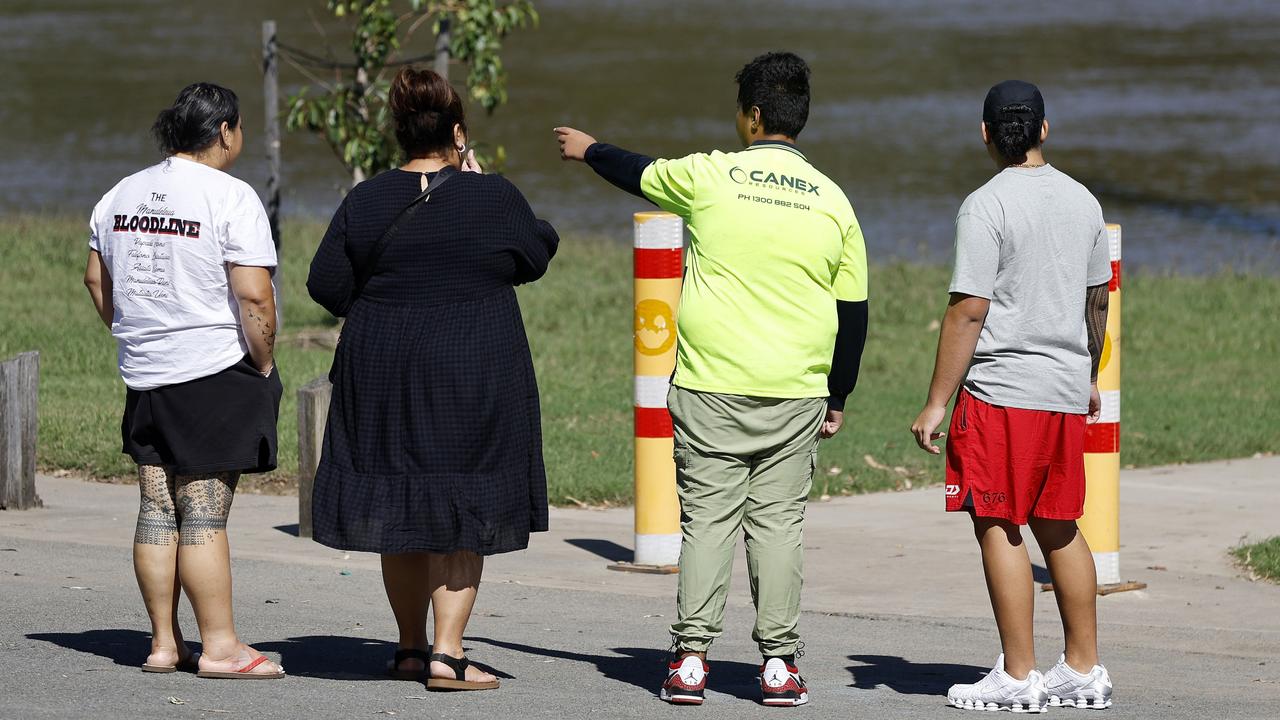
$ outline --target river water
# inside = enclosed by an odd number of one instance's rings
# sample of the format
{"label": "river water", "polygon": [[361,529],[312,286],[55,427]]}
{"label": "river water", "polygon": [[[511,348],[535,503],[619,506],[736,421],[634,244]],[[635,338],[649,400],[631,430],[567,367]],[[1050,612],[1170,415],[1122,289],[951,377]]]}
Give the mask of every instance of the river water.
{"label": "river water", "polygon": [[[813,69],[813,106],[800,144],[819,168],[840,184],[853,201],[874,259],[947,261],[955,208],[993,172],[978,138],[981,101],[990,84],[1011,77],[1032,80],[1044,90],[1052,130],[1047,157],[1098,193],[1109,221],[1123,224],[1126,266],[1199,273],[1226,268],[1280,271],[1280,2],[1137,0],[993,3],[982,0],[833,0],[705,2],[658,0],[538,0],[542,27],[509,37],[504,55],[510,74],[510,102],[490,118],[472,117],[473,138],[507,147],[507,174],[557,227],[628,239],[631,212],[647,206],[609,186],[584,167],[560,163],[550,129],[571,124],[619,145],[660,157],[735,146],[733,74],[747,59],[769,49],[790,49],[806,57]],[[247,150],[233,173],[264,189],[260,44],[262,19],[277,19],[282,42],[321,53],[327,42],[341,58],[348,41],[319,0],[221,0],[201,3],[164,0],[5,0],[0,6],[0,211],[56,210],[84,214],[117,179],[157,159],[147,131],[156,114],[188,81],[209,80],[233,87],[243,99]],[[285,135],[284,209],[288,216],[326,218],[340,199],[345,172],[323,143],[302,134]],[[282,64],[283,95],[305,82],[298,70]],[[424,34],[405,47],[407,56],[426,52],[432,40]]]}

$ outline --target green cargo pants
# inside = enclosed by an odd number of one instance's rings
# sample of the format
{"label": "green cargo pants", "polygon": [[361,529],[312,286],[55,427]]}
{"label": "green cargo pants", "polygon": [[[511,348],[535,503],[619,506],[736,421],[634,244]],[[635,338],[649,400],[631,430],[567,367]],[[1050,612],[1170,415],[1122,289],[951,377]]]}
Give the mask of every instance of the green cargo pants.
{"label": "green cargo pants", "polygon": [[798,641],[799,605],[803,571],[802,530],[805,505],[812,482],[820,428],[827,407],[825,398],[775,399],[699,392],[673,386],[667,398],[673,426],[682,533],[676,621],[670,628],[679,650],[705,652],[722,631],[724,611],[738,535],[745,530],[748,573],[757,615],[753,637],[764,656],[794,654]]}

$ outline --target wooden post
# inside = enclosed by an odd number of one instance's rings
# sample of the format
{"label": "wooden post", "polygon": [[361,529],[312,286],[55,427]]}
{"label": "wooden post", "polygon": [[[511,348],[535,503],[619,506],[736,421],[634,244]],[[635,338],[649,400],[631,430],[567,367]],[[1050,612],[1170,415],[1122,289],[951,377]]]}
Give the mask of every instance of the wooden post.
{"label": "wooden post", "polygon": [[280,140],[277,47],[276,24],[274,20],[263,21],[262,32],[262,41],[264,84],[264,114],[265,126],[264,138],[268,168],[266,209],[268,214],[271,232],[277,251],[280,247],[280,234],[279,223],[281,166],[280,155],[281,145]]}
{"label": "wooden post", "polygon": [[281,245],[280,222],[281,148],[279,123],[278,58],[276,24],[274,20],[265,20],[262,27],[262,42],[264,85],[264,138],[268,170],[266,207],[272,239],[277,252],[277,267],[272,276],[272,283],[276,297],[276,323],[277,331],[281,328],[283,320],[283,304],[281,296],[282,278],[280,256]]}
{"label": "wooden post", "polygon": [[315,475],[319,462],[332,391],[332,386],[327,378],[320,377],[298,390],[298,436],[299,457],[298,480],[299,514],[299,537],[312,537],[312,493]]}
{"label": "wooden post", "polygon": [[[360,56],[356,56],[357,65],[352,86],[352,96],[362,123],[366,125],[371,123],[367,93],[370,82],[369,71]],[[358,165],[352,168],[352,188],[364,181],[367,177],[363,168]]]}
{"label": "wooden post", "polygon": [[0,509],[18,510],[42,507],[42,503],[35,490],[36,451],[37,445],[37,407],[39,376],[39,352],[27,352],[0,363]]}
{"label": "wooden post", "polygon": [[440,21],[440,30],[436,38],[434,63],[433,70],[447,80],[449,75],[450,49],[450,20],[446,18]]}

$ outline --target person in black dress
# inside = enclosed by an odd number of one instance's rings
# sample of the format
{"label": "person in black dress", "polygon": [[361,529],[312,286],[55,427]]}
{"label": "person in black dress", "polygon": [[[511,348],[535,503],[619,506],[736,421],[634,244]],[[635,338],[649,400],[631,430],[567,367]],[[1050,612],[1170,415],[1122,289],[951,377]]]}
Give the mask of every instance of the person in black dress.
{"label": "person in black dress", "polygon": [[[399,650],[389,669],[396,678],[415,679],[425,675],[431,689],[485,689],[497,687],[496,678],[465,662],[461,640],[480,584],[484,556],[525,549],[531,532],[546,531],[548,519],[538,394],[530,352],[514,287],[542,277],[560,241],[552,226],[536,217],[517,187],[500,176],[484,175],[468,150],[462,101],[449,83],[434,72],[406,67],[398,73],[388,94],[398,139],[409,162],[355,186],[339,207],[312,262],[307,285],[312,298],[336,316],[346,318],[330,374],[333,392],[313,499],[314,539],[332,548],[381,553],[385,588],[399,628]],[[405,215],[377,254],[380,239],[406,207],[442,174],[446,176],[422,203]],[[434,654],[427,656],[426,620],[429,606],[434,606]]]}

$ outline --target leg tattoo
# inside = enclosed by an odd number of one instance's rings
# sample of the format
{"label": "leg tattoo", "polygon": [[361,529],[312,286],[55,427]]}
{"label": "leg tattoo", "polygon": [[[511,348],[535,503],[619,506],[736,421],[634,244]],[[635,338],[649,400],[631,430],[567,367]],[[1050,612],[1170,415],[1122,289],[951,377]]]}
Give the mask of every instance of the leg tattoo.
{"label": "leg tattoo", "polygon": [[219,532],[224,532],[240,473],[226,472],[208,475],[180,477],[177,481],[177,495],[180,541],[181,545],[204,545]]}
{"label": "leg tattoo", "polygon": [[135,544],[166,546],[172,545],[177,540],[178,526],[175,511],[175,479],[162,466],[152,465],[140,465],[138,469],[141,501],[134,540]]}

